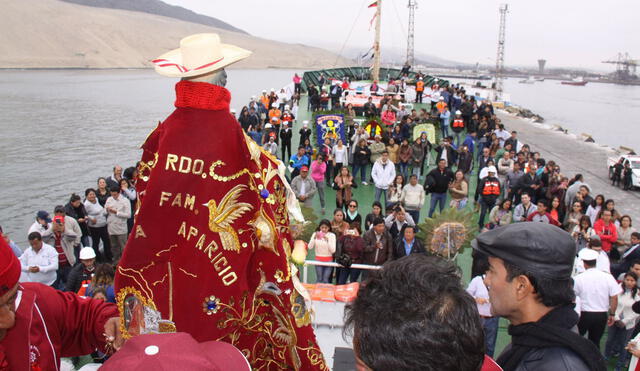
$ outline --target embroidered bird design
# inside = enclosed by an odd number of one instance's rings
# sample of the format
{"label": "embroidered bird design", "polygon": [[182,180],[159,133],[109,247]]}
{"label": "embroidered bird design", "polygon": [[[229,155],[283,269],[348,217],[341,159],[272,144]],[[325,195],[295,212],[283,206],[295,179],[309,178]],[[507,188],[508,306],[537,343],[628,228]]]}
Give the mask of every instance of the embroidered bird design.
{"label": "embroidered bird design", "polygon": [[240,245],[237,233],[232,226],[233,222],[247,212],[253,209],[251,204],[237,201],[241,193],[247,187],[241,184],[234,187],[220,200],[219,204],[213,199],[208,201],[204,206],[207,206],[209,210],[209,229],[213,232],[218,233],[224,250],[232,250],[238,252],[240,251]]}

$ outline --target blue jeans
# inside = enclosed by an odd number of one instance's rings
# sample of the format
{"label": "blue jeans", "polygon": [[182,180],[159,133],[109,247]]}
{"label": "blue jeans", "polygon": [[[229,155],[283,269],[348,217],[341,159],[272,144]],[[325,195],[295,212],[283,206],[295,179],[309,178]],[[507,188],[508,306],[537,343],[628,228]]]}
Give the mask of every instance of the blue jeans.
{"label": "blue jeans", "polygon": [[479,203],[481,207],[481,211],[479,219],[479,224],[480,230],[484,227],[484,223],[485,217],[488,211],[490,211],[495,205],[495,201],[491,202],[486,202],[483,197],[480,197]]}
{"label": "blue jeans", "polygon": [[380,202],[381,195],[382,196],[384,197],[384,201],[382,204],[382,205],[386,205],[386,190],[376,187],[375,188],[375,201]]}
{"label": "blue jeans", "polygon": [[406,179],[408,174],[408,169],[409,163],[400,162],[399,165],[399,170],[401,175]]}
{"label": "blue jeans", "polygon": [[431,218],[433,214],[437,204],[439,203],[439,209],[440,213],[444,209],[447,196],[446,192],[444,193],[431,193],[431,200],[429,214],[428,213],[429,218]]}
{"label": "blue jeans", "polygon": [[455,144],[459,149],[460,143],[460,138],[462,134],[462,132],[456,132],[454,131]]}
{"label": "blue jeans", "polygon": [[416,224],[419,224],[420,222],[419,218],[420,216],[420,210],[406,210],[406,211],[413,219]]}
{"label": "blue jeans", "polygon": [[320,266],[316,266],[316,282],[319,283],[331,283],[329,282],[333,268],[333,267]]}
{"label": "blue jeans", "polygon": [[493,357],[495,349],[495,345],[497,337],[499,321],[499,317],[495,316],[491,318],[481,318],[481,322],[483,327],[485,339],[486,349],[486,354],[491,357]]}
{"label": "blue jeans", "polygon": [[441,126],[442,138],[446,138],[448,136],[449,132],[448,130],[449,126],[450,125],[446,125],[442,122],[441,121]]}
{"label": "blue jeans", "polygon": [[357,176],[358,171],[360,171],[361,175],[361,182],[365,182],[366,180],[366,174],[367,166],[366,164],[362,165],[359,165],[354,163],[352,171],[353,171],[353,178],[355,179]]}
{"label": "blue jeans", "polygon": [[337,283],[338,285],[342,285],[347,283],[347,279],[350,282],[357,282],[358,279],[361,272],[361,270],[360,269],[348,268],[342,267],[344,268],[340,268],[336,269],[338,270],[337,276],[338,274]]}
{"label": "blue jeans", "polygon": [[620,328],[614,325],[608,327],[608,337],[606,342],[604,356],[607,358],[611,358],[615,354],[619,354],[616,366],[616,370],[620,370],[623,369],[629,356],[629,352],[625,350],[625,348],[631,337],[633,329]]}

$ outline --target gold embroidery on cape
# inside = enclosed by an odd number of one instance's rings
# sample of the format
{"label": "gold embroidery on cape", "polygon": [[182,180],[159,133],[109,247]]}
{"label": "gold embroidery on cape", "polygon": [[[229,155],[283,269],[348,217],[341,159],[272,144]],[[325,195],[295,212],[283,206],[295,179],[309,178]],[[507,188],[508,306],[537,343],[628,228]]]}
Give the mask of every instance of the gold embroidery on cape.
{"label": "gold embroidery on cape", "polygon": [[209,172],[209,176],[215,180],[223,182],[228,182],[236,179],[245,174],[251,175],[251,173],[247,168],[243,169],[236,173],[226,176],[221,176],[215,173],[215,168],[226,165],[223,161],[219,160],[213,162],[210,168]]}
{"label": "gold embroidery on cape", "polygon": [[140,237],[145,238],[147,237],[144,231],[140,225],[137,225],[135,231],[135,237],[136,239]]}
{"label": "gold embroidery on cape", "polygon": [[[296,349],[297,337],[295,330],[288,317],[283,314],[277,307],[261,296],[268,296],[278,303],[280,307],[286,307],[280,297],[282,293],[276,285],[270,282],[266,282],[265,274],[260,268],[261,281],[248,304],[248,292],[243,293],[241,304],[241,312],[233,307],[234,300],[230,300],[228,304],[220,303],[221,308],[226,317],[218,322],[218,328],[223,329],[230,327],[236,327],[247,331],[264,334],[267,338],[261,337],[256,341],[252,350],[244,350],[250,354],[254,354],[256,359],[264,362],[262,367],[270,369],[269,365],[273,364],[280,369],[285,369],[289,366],[298,371],[302,364]],[[275,318],[275,323],[269,319],[268,313],[259,314],[258,309],[268,307]],[[222,337],[231,337],[232,342],[238,339],[239,335],[236,331]],[[262,368],[254,368],[255,371]],[[284,360],[284,363],[278,360]]]}
{"label": "gold embroidery on cape", "polygon": [[173,278],[171,262],[167,262],[169,281],[169,321],[173,322]]}
{"label": "gold embroidery on cape", "polygon": [[192,273],[188,272],[182,268],[177,268],[181,271],[186,275],[196,278],[197,278],[197,275]]}
{"label": "gold embroidery on cape", "polygon": [[301,327],[309,325],[311,322],[311,317],[310,312],[306,309],[305,300],[303,296],[299,294],[295,287],[294,288],[292,293],[290,296],[291,306],[291,310],[296,322],[297,327]]}
{"label": "gold embroidery on cape", "polygon": [[152,283],[152,286],[155,286],[160,283],[163,283],[166,278],[167,278],[167,274],[166,274],[162,277],[163,278]]}
{"label": "gold embroidery on cape", "polygon": [[175,247],[179,247],[178,246],[177,244],[172,244],[174,245],[169,246],[169,248],[162,250],[156,253],[155,256],[158,257],[163,253],[168,252]]}
{"label": "gold embroidery on cape", "polygon": [[[138,286],[146,296],[152,300],[154,299],[153,292],[149,286],[149,284],[142,274],[143,271],[155,265],[155,262],[151,262],[150,264],[144,267],[139,270],[137,270],[130,268],[124,268],[118,265],[118,272],[124,276],[131,278]],[[140,278],[140,282],[138,279],[134,274]]]}
{"label": "gold embroidery on cape", "polygon": [[[142,161],[139,163],[138,168],[138,174],[139,172],[138,178],[146,182],[149,180],[150,175],[151,171],[156,165],[158,161],[158,152],[154,153],[154,159],[146,162]],[[145,174],[146,171],[148,171],[148,174]]]}
{"label": "gold embroidery on cape", "polygon": [[218,205],[212,198],[206,205],[209,210],[209,229],[213,232],[218,233],[224,250],[232,250],[238,252],[240,251],[240,243],[236,232],[232,226],[233,222],[247,212],[253,209],[252,204],[237,201],[241,193],[247,186],[240,184],[232,188],[223,198]]}

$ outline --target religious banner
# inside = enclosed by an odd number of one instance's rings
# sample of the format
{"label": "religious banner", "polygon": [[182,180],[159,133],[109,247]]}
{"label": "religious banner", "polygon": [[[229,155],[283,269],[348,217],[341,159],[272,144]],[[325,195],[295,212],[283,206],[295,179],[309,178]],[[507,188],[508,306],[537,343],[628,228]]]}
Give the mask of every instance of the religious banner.
{"label": "religious banner", "polygon": [[373,141],[374,137],[378,135],[382,136],[383,130],[382,126],[380,124],[377,120],[370,120],[364,127],[366,132],[370,135],[369,136],[370,141]]}
{"label": "religious banner", "polygon": [[414,141],[420,137],[423,132],[425,132],[430,143],[435,144],[436,142],[436,135],[435,128],[433,124],[419,124],[414,127],[413,132],[413,139]]}
{"label": "religious banner", "polygon": [[337,139],[342,139],[343,143],[346,143],[346,137],[344,125],[344,115],[340,114],[328,114],[324,115],[319,115],[315,117],[316,128],[317,132],[317,142],[318,146],[322,146],[326,138],[331,139],[332,143],[336,143]]}

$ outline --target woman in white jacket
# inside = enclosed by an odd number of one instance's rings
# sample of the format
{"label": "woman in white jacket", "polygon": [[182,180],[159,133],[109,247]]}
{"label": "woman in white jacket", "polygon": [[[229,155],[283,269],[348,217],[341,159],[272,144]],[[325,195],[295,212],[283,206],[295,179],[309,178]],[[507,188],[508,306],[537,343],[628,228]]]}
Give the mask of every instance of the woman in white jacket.
{"label": "woman in white jacket", "polygon": [[[96,254],[96,258],[99,263],[105,262],[110,262],[112,258],[111,253],[110,243],[106,220],[107,212],[98,201],[97,197],[96,190],[90,188],[85,191],[85,198],[84,205],[87,212],[89,232],[92,239],[92,243],[91,245]],[[99,244],[101,240],[103,244],[104,256],[99,252]]]}
{"label": "woman in white jacket", "polygon": [[[323,262],[333,262],[333,255],[336,250],[336,238],[335,234],[331,232],[331,224],[327,219],[321,220],[317,229],[311,236],[308,246],[308,250],[315,249],[315,260]],[[316,266],[316,278],[318,283],[331,283],[329,282],[333,267],[320,266]]]}
{"label": "woman in white jacket", "polygon": [[623,292],[618,295],[618,302],[614,318],[614,324],[608,327],[608,337],[606,343],[604,355],[605,359],[609,359],[615,354],[619,354],[615,369],[620,371],[626,363],[629,353],[623,349],[631,337],[637,319],[639,315],[632,310],[632,305],[639,299],[637,295],[637,275],[633,272],[629,272],[625,274],[622,284]]}

